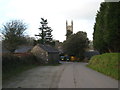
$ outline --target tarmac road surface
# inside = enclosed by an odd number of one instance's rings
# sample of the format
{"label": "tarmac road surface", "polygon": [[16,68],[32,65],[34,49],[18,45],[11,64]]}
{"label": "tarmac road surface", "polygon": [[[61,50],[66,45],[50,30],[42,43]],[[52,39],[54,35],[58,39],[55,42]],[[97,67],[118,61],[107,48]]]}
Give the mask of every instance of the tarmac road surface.
{"label": "tarmac road surface", "polygon": [[24,72],[19,75],[16,77],[11,78],[10,80],[3,84],[3,88],[19,88],[17,87],[26,88],[118,88],[118,80],[116,80],[112,78],[95,71],[87,67],[86,66],[87,63],[68,62],[67,62],[62,62],[62,65],[56,66],[40,66]]}

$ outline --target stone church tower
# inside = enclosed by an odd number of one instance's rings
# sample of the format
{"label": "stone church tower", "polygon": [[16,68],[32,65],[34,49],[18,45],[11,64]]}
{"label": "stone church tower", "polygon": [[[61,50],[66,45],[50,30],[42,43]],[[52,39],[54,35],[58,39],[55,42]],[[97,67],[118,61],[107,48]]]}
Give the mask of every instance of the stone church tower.
{"label": "stone church tower", "polygon": [[66,39],[68,39],[68,38],[72,33],[73,35],[73,21],[71,21],[71,25],[68,25],[68,21],[66,19]]}

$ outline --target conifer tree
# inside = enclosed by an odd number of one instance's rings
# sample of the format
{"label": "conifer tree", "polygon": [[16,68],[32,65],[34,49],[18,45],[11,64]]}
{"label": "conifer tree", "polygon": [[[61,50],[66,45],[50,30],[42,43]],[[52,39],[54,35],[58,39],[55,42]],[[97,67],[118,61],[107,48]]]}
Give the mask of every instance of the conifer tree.
{"label": "conifer tree", "polygon": [[120,25],[118,21],[120,20],[120,2],[103,2],[105,3],[101,3],[101,5],[100,9],[97,14],[96,19],[95,25],[94,26],[93,41],[94,48],[101,52],[101,53],[110,52],[120,52],[120,41],[119,43],[120,39]]}
{"label": "conifer tree", "polygon": [[52,33],[51,35],[52,30],[50,26],[49,28],[48,25],[47,19],[41,18],[42,21],[41,22],[40,21],[41,27],[38,29],[42,32],[38,34],[40,35],[34,35],[36,36],[40,36],[41,38],[41,40],[40,40],[42,44],[44,44],[48,42],[51,42],[52,40]]}

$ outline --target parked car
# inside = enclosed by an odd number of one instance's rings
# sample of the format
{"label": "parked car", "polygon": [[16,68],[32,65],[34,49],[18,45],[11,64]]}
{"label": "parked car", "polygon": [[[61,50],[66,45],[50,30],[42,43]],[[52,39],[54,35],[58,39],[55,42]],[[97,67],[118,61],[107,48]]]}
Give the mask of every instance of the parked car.
{"label": "parked car", "polygon": [[65,56],[60,56],[60,60],[62,61],[65,61]]}
{"label": "parked car", "polygon": [[65,57],[66,61],[70,61],[70,57],[68,56]]}
{"label": "parked car", "polygon": [[71,56],[70,60],[73,61],[77,60],[76,59],[76,57],[75,56]]}

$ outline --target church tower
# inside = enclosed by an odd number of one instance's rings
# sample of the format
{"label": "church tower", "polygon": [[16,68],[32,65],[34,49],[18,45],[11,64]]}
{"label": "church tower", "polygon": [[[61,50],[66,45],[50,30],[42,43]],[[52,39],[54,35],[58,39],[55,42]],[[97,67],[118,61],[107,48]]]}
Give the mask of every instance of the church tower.
{"label": "church tower", "polygon": [[66,39],[68,39],[68,38],[72,33],[73,35],[73,21],[71,21],[71,25],[68,25],[68,21],[66,19]]}

